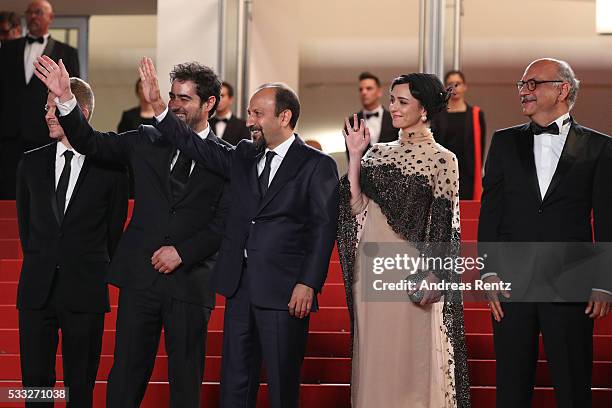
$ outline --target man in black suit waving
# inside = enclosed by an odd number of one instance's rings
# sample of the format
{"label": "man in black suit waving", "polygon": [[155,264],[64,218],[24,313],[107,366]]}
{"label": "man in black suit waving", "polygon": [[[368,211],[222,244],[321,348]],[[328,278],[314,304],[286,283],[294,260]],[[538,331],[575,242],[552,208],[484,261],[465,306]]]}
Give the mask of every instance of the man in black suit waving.
{"label": "man in black suit waving", "polygon": [[[532,122],[495,132],[486,163],[478,237],[479,242],[496,244],[498,248],[517,247],[517,243],[532,243],[523,247],[535,253],[536,243],[566,243],[577,242],[592,243],[593,235],[598,242],[612,242],[612,139],[606,135],[579,125],[569,114],[576,100],[579,83],[567,62],[551,59],[539,59],[530,64],[517,84],[523,112]],[[591,407],[591,374],[593,358],[593,319],[607,316],[610,306],[610,289],[604,280],[587,288],[583,303],[534,301],[554,287],[539,285],[537,294],[531,290],[535,282],[555,282],[564,268],[540,266],[553,264],[568,255],[566,250],[560,253],[555,249],[555,256],[540,257],[530,268],[523,250],[518,267],[508,267],[509,258],[496,265],[499,269],[483,274],[484,280],[491,283],[514,280],[522,285],[521,292],[502,293],[515,302],[500,304],[497,291],[488,292],[493,318],[497,381],[497,407],[527,407],[531,405],[538,351],[538,338],[541,331],[559,407]],[[586,273],[575,277],[576,284],[587,279]],[[594,217],[594,232],[591,222],[591,212]],[[524,285],[526,275],[531,281]],[[529,301],[520,301],[523,295]]]}
{"label": "man in black suit waving", "polygon": [[[104,326],[104,313],[110,311],[106,280],[110,259],[121,237],[127,212],[127,172],[123,166],[110,165],[96,160],[73,148],[66,138],[57,118],[54,98],[51,94],[46,105],[48,132],[55,142],[25,153],[19,167],[18,176],[17,204],[19,229],[24,256],[18,289],[20,353],[23,385],[31,387],[52,387],[55,383],[55,366],[59,329],[62,334],[62,347],[64,386],[69,387],[70,407],[92,407],[93,393],[100,356]],[[77,100],[79,113],[89,119],[93,113],[94,99],[90,86],[78,78],[71,78],[70,87]]]}
{"label": "man in black suit waving", "polygon": [[44,84],[33,75],[35,58],[45,54],[55,61],[62,59],[70,76],[80,76],[77,49],[52,38],[48,31],[53,19],[53,11],[50,3],[45,0],[35,0],[29,4],[25,14],[28,30],[26,37],[4,43],[0,49],[0,121],[0,199],[15,199],[15,177],[17,164],[23,152],[48,144],[48,130],[41,107],[45,104],[47,97],[47,90]]}
{"label": "man in black suit waving", "polygon": [[[197,164],[181,151],[162,139],[157,130],[150,126],[142,126],[137,130],[120,134],[96,132],[73,106],[73,98],[65,84],[66,71],[60,61],[59,66],[47,57],[41,57],[36,73],[59,98],[60,120],[71,143],[85,154],[132,165],[135,187],[135,206],[132,218],[111,265],[110,281],[121,288],[118,313],[115,359],[109,378],[107,401],[109,407],[136,407],[142,401],[154,364],[162,327],[164,331],[170,383],[170,406],[178,408],[199,407],[201,384],[204,370],[206,330],[215,299],[215,294],[209,282],[220,243],[228,206],[225,179]],[[229,146],[217,138],[208,125],[208,115],[215,110],[219,98],[220,82],[212,70],[197,63],[187,63],[176,65],[170,75],[172,82],[169,105],[174,115],[194,131],[198,138]]]}
{"label": "man in black suit waving", "polygon": [[209,121],[210,125],[218,136],[227,142],[233,145],[237,145],[242,139],[250,139],[250,134],[245,121],[237,117],[231,110],[232,105],[234,98],[234,90],[230,83],[224,81],[222,84],[220,102],[215,114]]}
{"label": "man in black suit waving", "polygon": [[317,295],[323,287],[334,242],[337,223],[338,189],[337,167],[332,158],[306,145],[293,131],[297,123],[300,107],[297,95],[285,85],[276,83],[261,86],[250,99],[247,124],[257,142],[242,141],[234,148],[225,146],[213,140],[201,140],[168,109],[160,96],[154,67],[150,59],[144,59],[141,65],[143,84],[159,122],[157,126],[164,138],[206,167],[231,179],[232,201],[215,275],[215,289],[227,298],[225,315],[221,389],[221,407],[255,407],[262,359],[267,369],[270,407],[297,407],[299,403],[300,369],[305,352],[310,311],[317,311]]}

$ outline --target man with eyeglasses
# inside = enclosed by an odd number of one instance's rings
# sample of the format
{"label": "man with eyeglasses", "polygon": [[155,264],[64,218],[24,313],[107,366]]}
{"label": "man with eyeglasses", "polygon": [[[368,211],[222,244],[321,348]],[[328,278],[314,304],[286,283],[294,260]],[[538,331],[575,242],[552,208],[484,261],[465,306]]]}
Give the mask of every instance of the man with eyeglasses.
{"label": "man with eyeglasses", "polygon": [[25,13],[28,32],[26,37],[4,43],[0,50],[0,123],[0,199],[14,199],[17,164],[23,152],[48,144],[48,130],[44,119],[45,113],[42,109],[47,98],[47,90],[43,83],[34,76],[34,62],[42,55],[47,55],[55,61],[62,59],[70,75],[77,78],[80,74],[77,49],[50,37],[49,27],[54,18],[52,5],[47,0],[34,0],[28,6]]}
{"label": "man with eyeglasses", "polygon": [[[534,61],[527,68],[517,85],[523,114],[530,119],[529,123],[495,131],[486,164],[478,236],[479,246],[504,252],[504,259],[497,258],[493,267],[489,262],[481,278],[486,282],[512,281],[512,291],[488,291],[487,296],[492,313],[496,359],[497,407],[531,407],[538,351],[539,333],[542,336],[558,407],[590,407],[593,357],[593,321],[608,314],[612,297],[609,278],[605,276],[605,266],[588,271],[596,274],[591,280],[586,274],[569,276],[576,286],[563,286],[568,257],[577,242],[586,247],[592,245],[593,237],[598,245],[612,241],[612,139],[606,135],[579,125],[570,114],[577,97],[579,82],[567,62],[547,58]],[[507,257],[509,247],[517,248],[522,245],[523,251],[515,253],[517,261]],[[549,243],[544,257],[542,243]],[[562,250],[554,243],[562,243]]]}

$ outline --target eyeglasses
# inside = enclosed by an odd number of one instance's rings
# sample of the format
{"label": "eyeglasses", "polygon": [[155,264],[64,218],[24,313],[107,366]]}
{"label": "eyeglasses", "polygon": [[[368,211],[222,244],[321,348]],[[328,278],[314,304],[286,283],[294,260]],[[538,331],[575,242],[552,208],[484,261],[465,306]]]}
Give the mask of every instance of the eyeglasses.
{"label": "eyeglasses", "polygon": [[530,91],[534,91],[536,89],[537,85],[545,83],[562,83],[565,81],[561,80],[540,80],[530,79],[526,81],[524,81],[520,80],[516,82],[517,88],[519,92],[523,87],[523,86],[527,85],[527,89]]}

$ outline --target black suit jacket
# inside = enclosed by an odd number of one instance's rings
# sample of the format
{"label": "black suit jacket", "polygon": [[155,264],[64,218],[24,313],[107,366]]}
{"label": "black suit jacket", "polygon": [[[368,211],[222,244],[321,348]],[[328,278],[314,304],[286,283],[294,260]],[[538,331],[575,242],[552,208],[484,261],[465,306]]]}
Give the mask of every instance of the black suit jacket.
{"label": "black suit jacket", "polygon": [[[210,139],[203,141],[172,113],[168,114],[157,126],[165,138],[203,165],[220,174],[229,175],[232,185],[232,197],[230,211],[216,268],[215,283],[217,291],[227,297],[233,296],[237,289],[242,274],[245,248],[248,254],[249,291],[251,302],[260,307],[286,311],[294,286],[298,283],[305,284],[320,293],[326,278],[330,255],[334,244],[338,214],[338,177],[336,164],[331,157],[306,145],[298,136],[289,149],[271,183],[265,197],[260,196],[256,164],[265,152],[250,141],[242,141],[233,149]],[[317,307],[315,298],[313,310]]]}
{"label": "black suit jacket", "polygon": [[[24,52],[26,41],[25,37],[4,43],[0,49],[0,112],[0,140],[20,138],[26,151],[49,143],[48,128],[44,119],[45,113],[43,108],[47,99],[47,88],[34,74],[29,83],[25,83]],[[80,76],[78,53],[76,49],[66,44],[49,37],[47,45],[43,53],[56,62],[62,59],[70,76]]]}
{"label": "black suit jacket", "polygon": [[24,256],[18,289],[17,307],[22,310],[43,308],[57,273],[61,274],[63,284],[57,287],[64,292],[58,295],[70,311],[101,313],[109,310],[108,290],[106,280],[110,260],[121,236],[127,213],[127,176],[125,168],[102,163],[86,157],[64,217],[60,224],[55,196],[55,166],[56,142],[26,153],[21,161],[18,172],[17,206],[20,237]]}
{"label": "black suit jacket", "polygon": [[[235,146],[243,139],[249,140],[251,139],[250,132],[247,127],[245,121],[239,118],[232,114],[230,118],[227,123],[226,128],[223,134],[222,139],[227,142]],[[215,115],[208,121],[214,131],[215,130],[218,119]]]}
{"label": "black suit jacket", "polygon": [[[135,185],[135,206],[131,220],[121,240],[111,266],[109,281],[119,287],[146,288],[160,275],[151,264],[151,255],[162,246],[174,246],[184,262],[169,277],[172,295],[179,300],[214,307],[214,292],[209,282],[220,243],[228,205],[226,191],[229,187],[224,178],[209,171],[198,165],[194,167],[184,194],[175,201],[172,197],[169,178],[171,162],[177,149],[161,139],[158,131],[150,126],[141,126],[138,130],[119,134],[98,132],[91,128],[78,109],[74,109],[69,115],[60,117],[60,122],[72,144],[77,150],[93,157],[118,161],[132,166]],[[212,132],[208,136],[209,140],[222,143]]]}
{"label": "black suit jacket", "polygon": [[[545,197],[541,197],[536,170],[533,150],[534,136],[527,124],[501,130],[494,133],[486,163],[478,231],[478,242],[531,243],[553,242],[560,243],[592,242],[594,236],[595,241],[612,242],[612,184],[609,179],[612,174],[612,139],[606,135],[573,123],[568,134],[560,159]],[[593,278],[593,287],[607,289],[607,275]],[[561,273],[563,268],[541,268],[536,265],[536,269],[547,269],[546,273],[552,275]],[[512,244],[507,246],[509,252],[528,247]],[[548,259],[558,266],[563,266],[563,259]],[[515,278],[521,280],[525,278],[520,269],[515,272]],[[504,265],[492,264],[492,271],[503,269]],[[517,254],[518,260],[525,267],[526,259]],[[592,210],[594,218],[594,232],[591,223]],[[568,253],[560,253],[561,258],[566,257]],[[530,282],[521,282],[527,286]]]}
{"label": "black suit jacket", "polygon": [[[385,143],[394,141],[398,139],[399,135],[398,136],[399,129],[393,127],[392,120],[391,116],[389,111],[383,108],[380,136],[378,142],[379,143]],[[359,121],[364,118],[363,111],[358,111],[360,112],[356,112],[358,120]],[[350,125],[353,126],[353,114],[349,118]],[[347,159],[349,155],[348,149],[346,150]],[[346,126],[344,126],[344,130],[347,131]],[[367,148],[363,153],[367,152]],[[372,146],[370,145],[368,149]]]}

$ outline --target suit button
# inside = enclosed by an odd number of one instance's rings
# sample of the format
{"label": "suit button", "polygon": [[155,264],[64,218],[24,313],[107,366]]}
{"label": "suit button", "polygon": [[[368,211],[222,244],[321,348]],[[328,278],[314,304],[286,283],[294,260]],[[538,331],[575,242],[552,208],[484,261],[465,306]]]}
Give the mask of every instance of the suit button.
{"label": "suit button", "polygon": [[542,214],[543,212],[544,211],[540,208],[539,210],[538,208],[538,214]]}
{"label": "suit button", "polygon": [[252,219],[251,224],[254,224],[257,223],[253,220]]}
{"label": "suit button", "polygon": [[176,213],[176,211],[174,207],[171,207],[170,209],[170,213],[171,215],[175,215]]}

